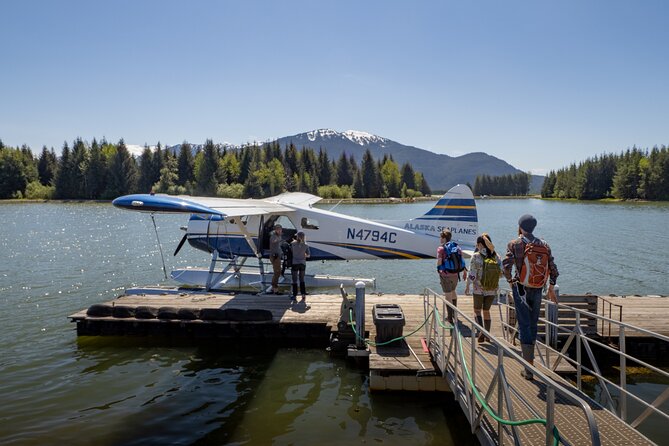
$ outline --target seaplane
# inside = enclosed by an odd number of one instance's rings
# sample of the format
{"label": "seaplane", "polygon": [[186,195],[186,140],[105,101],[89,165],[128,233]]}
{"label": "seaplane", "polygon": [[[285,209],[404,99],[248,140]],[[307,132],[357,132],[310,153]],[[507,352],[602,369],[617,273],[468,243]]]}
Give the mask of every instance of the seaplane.
{"label": "seaplane", "polygon": [[[467,258],[473,252],[478,234],[478,219],[475,201],[471,190],[465,185],[457,185],[444,194],[428,212],[415,218],[404,220],[376,221],[347,215],[313,206],[322,198],[307,193],[288,192],[264,199],[235,199],[155,194],[133,194],[113,199],[113,205],[121,209],[151,213],[177,213],[190,214],[184,235],[174,253],[175,257],[186,241],[194,248],[211,254],[210,267],[177,269],[171,272],[171,278],[183,286],[198,287],[210,290],[253,288],[266,293],[273,273],[264,261],[269,258],[269,239],[275,225],[282,225],[282,237],[287,243],[299,230],[304,232],[311,251],[309,261],[395,259],[420,259],[435,258],[440,234],[443,229],[449,229]],[[304,278],[308,288],[351,286],[360,280],[376,288],[375,279],[309,274]],[[290,285],[289,275],[283,281],[283,285]],[[257,259],[257,267],[252,262],[246,263],[247,259]],[[227,262],[224,267],[218,268],[219,262]]]}

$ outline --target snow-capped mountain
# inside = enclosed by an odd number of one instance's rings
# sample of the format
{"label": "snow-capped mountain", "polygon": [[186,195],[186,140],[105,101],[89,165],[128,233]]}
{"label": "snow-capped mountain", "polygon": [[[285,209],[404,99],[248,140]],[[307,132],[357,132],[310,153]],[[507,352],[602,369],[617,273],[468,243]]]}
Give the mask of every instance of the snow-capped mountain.
{"label": "snow-capped mountain", "polygon": [[[493,176],[521,173],[521,171],[502,160],[482,152],[475,152],[456,157],[436,153],[416,147],[405,145],[389,139],[362,131],[350,130],[341,132],[331,129],[319,129],[277,139],[282,148],[292,143],[299,149],[309,147],[317,151],[321,149],[325,150],[331,160],[337,160],[344,152],[348,156],[353,155],[357,162],[360,162],[365,151],[369,149],[375,160],[381,160],[385,154],[391,155],[398,164],[410,163],[415,170],[422,172],[431,188],[436,191],[444,191],[457,184],[469,183],[473,184],[477,175],[487,174]],[[543,181],[543,177],[533,176],[531,191],[538,191]],[[144,146],[127,145],[129,150],[136,156],[140,156]],[[215,144],[220,149],[238,149],[242,146],[227,143]],[[176,144],[165,148],[178,155],[182,144]],[[190,143],[194,154],[204,148],[204,144]]]}
{"label": "snow-capped mountain", "polygon": [[477,152],[455,157],[436,153],[412,146],[405,145],[383,137],[360,131],[350,130],[341,133],[331,129],[320,129],[277,139],[282,146],[292,143],[299,149],[303,147],[311,147],[317,151],[321,148],[327,152],[330,159],[338,159],[344,151],[347,155],[353,155],[359,163],[365,151],[369,149],[376,161],[382,159],[384,154],[392,155],[393,159],[400,165],[409,162],[414,169],[423,173],[432,190],[445,190],[459,183],[468,183],[473,184],[477,175],[486,174],[493,176],[519,173],[521,171],[502,160],[481,152]]}
{"label": "snow-capped mountain", "polygon": [[372,144],[376,144],[383,147],[389,140],[385,138],[365,132],[353,130],[349,130],[341,133],[331,129],[320,129],[318,130],[314,130],[306,133],[307,137],[310,141],[325,140],[331,140],[339,138],[347,139],[352,142],[359,145],[364,146]]}

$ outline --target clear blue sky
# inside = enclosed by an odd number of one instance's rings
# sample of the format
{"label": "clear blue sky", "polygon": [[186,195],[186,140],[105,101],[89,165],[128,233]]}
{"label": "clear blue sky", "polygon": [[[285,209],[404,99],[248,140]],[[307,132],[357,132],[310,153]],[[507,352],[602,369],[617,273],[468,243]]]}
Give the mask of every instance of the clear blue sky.
{"label": "clear blue sky", "polygon": [[235,144],[266,140],[320,128],[364,131],[450,156],[481,150],[503,159],[522,169],[540,173],[600,153],[669,143],[669,1],[541,1],[259,1],[6,1],[0,2],[0,137],[6,145],[27,144],[38,152],[44,144],[58,150],[78,136],[90,141],[94,137],[136,144],[203,142],[206,138]]}

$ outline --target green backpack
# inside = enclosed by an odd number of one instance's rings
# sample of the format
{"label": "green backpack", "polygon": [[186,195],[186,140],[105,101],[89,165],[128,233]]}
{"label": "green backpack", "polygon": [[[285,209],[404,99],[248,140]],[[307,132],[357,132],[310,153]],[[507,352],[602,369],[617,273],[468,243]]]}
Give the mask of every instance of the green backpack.
{"label": "green backpack", "polygon": [[491,291],[496,290],[499,286],[499,281],[501,274],[500,268],[496,257],[483,257],[483,262],[481,282],[481,286],[483,290],[487,291]]}

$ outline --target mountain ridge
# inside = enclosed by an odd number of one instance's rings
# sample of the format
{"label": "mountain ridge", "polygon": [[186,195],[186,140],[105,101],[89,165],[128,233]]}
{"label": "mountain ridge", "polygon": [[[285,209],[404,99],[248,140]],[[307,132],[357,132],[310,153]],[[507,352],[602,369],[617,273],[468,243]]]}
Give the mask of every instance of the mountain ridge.
{"label": "mountain ridge", "polygon": [[[511,175],[523,172],[505,161],[481,151],[469,153],[455,157],[444,154],[440,154],[414,146],[402,144],[393,140],[363,131],[349,130],[342,132],[327,128],[322,128],[275,139],[282,147],[291,143],[298,148],[309,147],[315,150],[324,149],[331,160],[337,160],[345,152],[348,156],[353,155],[357,162],[360,162],[365,151],[369,149],[375,160],[381,160],[385,154],[392,156],[399,166],[408,162],[417,171],[422,173],[433,191],[445,191],[458,184],[473,184],[477,175],[488,175],[492,176]],[[532,175],[530,193],[538,193],[543,183],[544,176]],[[243,146],[224,143],[217,146],[235,149]],[[178,154],[181,144],[165,147]],[[202,148],[203,144],[191,144],[194,152]]]}
{"label": "mountain ridge", "polygon": [[[418,147],[407,145],[382,137],[365,132],[350,130],[341,133],[331,129],[319,129],[280,138],[276,140],[283,146],[292,142],[298,148],[305,146],[316,150],[323,148],[331,159],[338,159],[342,152],[353,156],[359,162],[367,148],[378,161],[385,154],[391,155],[400,166],[408,161],[415,170],[422,172],[430,187],[435,191],[444,191],[455,185],[468,183],[473,184],[477,175],[486,175],[494,176],[514,174],[523,172],[505,161],[484,152],[473,152],[455,157],[444,154],[439,154]],[[544,177],[532,175],[531,193],[540,189]]]}

